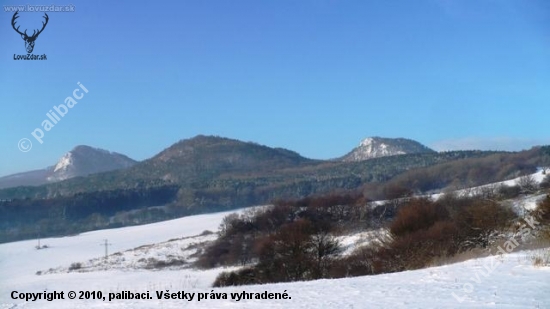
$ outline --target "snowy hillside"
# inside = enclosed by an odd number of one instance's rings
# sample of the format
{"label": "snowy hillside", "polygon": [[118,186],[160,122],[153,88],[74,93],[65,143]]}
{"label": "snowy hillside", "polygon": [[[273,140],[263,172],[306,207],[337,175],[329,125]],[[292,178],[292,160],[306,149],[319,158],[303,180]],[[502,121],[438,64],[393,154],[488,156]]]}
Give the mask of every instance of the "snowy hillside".
{"label": "snowy hillside", "polygon": [[[489,192],[492,190],[497,190],[499,186],[521,186],[521,181],[523,177],[518,177],[513,179],[471,188],[455,191],[456,194],[460,196],[469,195],[483,195],[484,192]],[[513,200],[511,205],[516,213],[519,215],[523,215],[525,211],[534,210],[538,202],[542,200],[547,194],[539,194],[535,195],[521,196]],[[546,176],[543,170],[539,169],[536,173],[529,175],[536,186],[541,183]],[[442,193],[429,195],[433,199],[437,199],[444,195]]]}
{"label": "snowy hillside", "polygon": [[118,153],[83,145],[79,145],[74,148],[62,156],[55,165],[43,169],[24,172],[0,177],[0,188],[6,188],[20,186],[35,186],[53,182],[56,182],[76,177],[81,176],[127,168],[133,166],[137,162],[124,155]]}
{"label": "snowy hillside", "polygon": [[350,152],[340,159],[343,161],[348,162],[357,162],[374,158],[397,155],[419,153],[434,152],[434,151],[423,145],[413,140],[401,138],[391,138],[369,137],[362,140],[359,145]]}
{"label": "snowy hillside", "polygon": [[[131,271],[117,267],[104,271],[81,273],[77,272],[37,275],[38,271],[68,267],[72,264],[104,257],[104,238],[109,242],[108,251],[114,253],[109,259],[116,259],[117,253],[147,245],[162,243],[172,239],[197,236],[208,230],[216,231],[221,221],[229,212],[194,216],[153,224],[116,229],[96,231],[69,237],[42,239],[40,244],[49,248],[36,250],[37,241],[22,241],[0,245],[0,308],[44,308],[49,305],[53,308],[74,308],[75,302],[68,300],[50,303],[42,302],[26,303],[12,300],[10,294],[12,290],[34,292],[72,290],[100,290],[106,292],[129,290],[181,290],[196,287],[207,288],[221,270],[203,271],[190,270],[186,271],[144,271]],[[155,256],[162,256],[164,252],[158,251]]]}
{"label": "snowy hillside", "polygon": [[[502,256],[491,256],[449,265],[406,272],[351,278],[224,288],[212,288],[211,284],[223,268],[201,271],[188,267],[202,243],[213,240],[218,227],[228,212],[188,217],[147,225],[96,231],[68,237],[41,239],[41,245],[49,248],[36,250],[37,241],[24,241],[0,244],[0,309],[39,308],[198,308],[488,308],[550,308],[550,267],[534,267],[532,259],[535,255],[550,254],[548,250],[516,252]],[[368,232],[338,237],[347,253],[360,244],[372,241],[374,232]],[[49,301],[44,300],[28,301],[11,298],[18,293],[40,293],[45,292],[64,292],[65,299]],[[231,300],[231,293],[243,293],[287,293],[290,299],[253,299]],[[100,291],[106,299],[68,300],[68,291]],[[151,299],[140,300],[130,299],[108,301],[109,293],[121,293],[126,291],[148,295]],[[157,292],[194,293],[194,299],[157,299]],[[226,295],[228,299],[198,299],[199,295],[210,297],[212,291],[219,296]],[[517,202],[532,206],[539,197],[533,196]],[[108,240],[109,260],[104,260],[104,239]],[[539,182],[542,176],[540,172],[533,176]]]}
{"label": "snowy hillside", "polygon": [[46,179],[50,182],[59,181],[79,176],[85,176],[91,174],[126,168],[130,167],[137,162],[121,154],[87,146],[80,145],[71,150],[62,157],[53,168],[53,174]]}

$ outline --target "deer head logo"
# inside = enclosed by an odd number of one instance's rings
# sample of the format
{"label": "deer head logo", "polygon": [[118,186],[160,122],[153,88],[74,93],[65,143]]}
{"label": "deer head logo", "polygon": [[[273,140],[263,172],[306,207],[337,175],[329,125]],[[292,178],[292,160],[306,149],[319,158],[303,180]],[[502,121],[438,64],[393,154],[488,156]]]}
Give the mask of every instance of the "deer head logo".
{"label": "deer head logo", "polygon": [[25,47],[27,51],[27,53],[32,53],[33,49],[34,49],[35,41],[40,33],[43,31],[47,24],[49,19],[48,15],[45,12],[45,16],[43,16],[45,20],[46,21],[41,23],[43,23],[42,29],[38,30],[33,30],[33,33],[30,37],[27,33],[27,29],[23,32],[19,31],[19,27],[18,25],[16,29],[16,19],[19,18],[18,13],[18,11],[13,14],[11,23],[14,30],[21,35],[22,39],[25,41]]}

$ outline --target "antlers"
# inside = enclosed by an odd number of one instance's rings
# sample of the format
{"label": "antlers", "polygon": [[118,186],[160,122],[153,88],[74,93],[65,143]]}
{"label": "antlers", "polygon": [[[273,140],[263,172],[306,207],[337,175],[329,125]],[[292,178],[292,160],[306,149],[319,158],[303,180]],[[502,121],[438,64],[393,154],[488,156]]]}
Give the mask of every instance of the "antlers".
{"label": "antlers", "polygon": [[32,39],[35,38],[43,31],[47,24],[49,20],[47,13],[46,12],[44,17],[46,22],[42,22],[43,24],[42,29],[41,29],[36,32],[37,30],[33,30],[33,34],[29,37],[27,34],[27,30],[23,33],[19,31],[19,25],[16,29],[16,19],[21,17],[17,15],[19,11],[16,11],[13,16],[12,19],[11,23],[14,30],[22,36]]}
{"label": "antlers", "polygon": [[[43,31],[47,24],[49,20],[49,18],[46,12],[44,17],[43,15],[44,19],[45,17],[45,22],[41,22],[43,23],[42,29],[37,32],[36,35],[37,36]],[[33,31],[33,36],[35,36],[34,32]]]}
{"label": "antlers", "polygon": [[14,30],[21,35],[26,35],[26,31],[25,30],[25,34],[19,31],[19,27],[16,28],[15,26],[16,22],[16,19],[20,17],[18,15],[17,17],[18,11],[16,11],[13,16],[12,19],[11,23]]}

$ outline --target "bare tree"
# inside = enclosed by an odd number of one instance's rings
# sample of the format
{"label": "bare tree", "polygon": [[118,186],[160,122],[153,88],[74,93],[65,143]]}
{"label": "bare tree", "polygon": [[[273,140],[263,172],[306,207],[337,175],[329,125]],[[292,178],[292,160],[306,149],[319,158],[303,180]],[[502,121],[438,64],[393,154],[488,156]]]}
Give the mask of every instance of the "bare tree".
{"label": "bare tree", "polygon": [[541,159],[541,166],[543,174],[546,175],[547,172],[550,168],[550,155],[543,155]]}
{"label": "bare tree", "polygon": [[219,235],[222,237],[226,235],[234,226],[239,219],[239,215],[235,213],[233,213],[224,217],[218,229],[219,231]]}
{"label": "bare tree", "polygon": [[533,176],[531,175],[527,175],[520,177],[517,182],[517,185],[521,188],[521,192],[526,194],[535,192],[537,189],[537,183]]}
{"label": "bare tree", "polygon": [[340,250],[340,246],[338,241],[331,235],[326,231],[319,231],[310,237],[310,241],[313,252],[312,257],[314,261],[314,266],[313,277],[317,279],[326,277],[332,261],[332,259]]}

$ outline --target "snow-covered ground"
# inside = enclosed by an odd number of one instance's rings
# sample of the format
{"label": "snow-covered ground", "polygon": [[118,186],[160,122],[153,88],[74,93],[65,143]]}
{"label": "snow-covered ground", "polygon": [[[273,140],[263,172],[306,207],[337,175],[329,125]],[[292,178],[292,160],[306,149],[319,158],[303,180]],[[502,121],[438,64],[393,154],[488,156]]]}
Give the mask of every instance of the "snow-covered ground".
{"label": "snow-covered ground", "polygon": [[380,229],[364,231],[348,235],[338,236],[334,238],[337,240],[342,250],[341,255],[348,255],[352,253],[355,249],[364,246],[366,246],[370,243],[379,241],[380,237],[388,236],[388,232],[385,228],[380,228]]}
{"label": "snow-covered ground", "polygon": [[[498,188],[498,186],[513,186],[520,185],[521,177],[516,178],[500,182],[488,184],[471,188],[464,189],[455,191],[456,194],[460,196],[465,196],[477,194],[481,192],[487,188]],[[535,184],[540,184],[546,176],[542,168],[539,168],[537,172],[530,175]],[[442,196],[444,193],[439,193],[431,195],[432,198],[436,199]]]}
{"label": "snow-covered ground", "polygon": [[[234,308],[363,308],[476,308],[484,307],[503,308],[550,308],[550,267],[534,267],[531,258],[538,253],[531,251],[514,253],[504,256],[483,258],[450,265],[400,273],[342,279],[211,289],[211,284],[221,269],[201,271],[191,269],[165,270],[160,271],[117,267],[107,270],[88,272],[62,272],[50,274],[36,275],[37,271],[60,266],[67,267],[72,263],[103,257],[102,239],[107,238],[112,245],[108,248],[113,252],[132,252],[126,250],[154,243],[167,243],[192,240],[206,229],[214,232],[227,212],[183,218],[149,225],[97,231],[69,237],[44,239],[41,243],[49,245],[49,249],[35,250],[35,241],[23,241],[0,245],[0,308],[179,308],[183,307]],[[139,300],[67,300],[69,291],[100,291],[108,298],[108,293],[131,292],[148,292],[153,299]],[[65,299],[50,301],[40,300],[27,302],[10,298],[13,290],[20,293],[65,292]],[[255,293],[288,293],[291,299],[265,300],[231,300],[231,293],[242,292]],[[157,299],[156,292],[167,291],[174,292],[196,293],[193,301]],[[225,293],[229,299],[203,299],[199,302],[197,293],[209,293],[213,290],[218,293]],[[354,237],[361,241],[364,235],[355,235],[344,241],[354,243]],[[182,243],[181,248],[185,249],[187,245]]]}
{"label": "snow-covered ground", "polygon": [[171,239],[163,242],[144,245],[131,249],[113,253],[108,255],[107,259],[103,256],[90,259],[86,261],[78,261],[74,262],[70,265],[65,265],[55,268],[44,269],[40,271],[41,275],[45,274],[71,272],[84,272],[121,269],[121,270],[154,269],[168,269],[172,270],[190,268],[192,262],[196,261],[198,253],[208,244],[217,238],[219,234],[207,231],[198,235]]}
{"label": "snow-covered ground", "polygon": [[[522,177],[518,177],[516,178],[500,182],[493,183],[470,188],[453,191],[457,196],[471,196],[483,193],[483,190],[488,189],[496,189],[500,186],[515,186],[519,184]],[[521,215],[526,210],[533,210],[536,206],[537,202],[547,195],[543,194],[536,196],[528,196],[523,200],[519,199],[512,205],[517,212]],[[530,175],[535,184],[540,184],[546,175],[540,167],[537,172]],[[446,193],[441,192],[423,195],[424,197],[436,200],[442,197]],[[378,200],[370,202],[371,207],[379,206],[389,202],[389,200]]]}
{"label": "snow-covered ground", "polygon": [[[503,256],[482,258],[449,265],[399,273],[351,278],[224,288],[211,288],[212,281],[224,268],[201,271],[188,267],[198,245],[214,239],[215,234],[202,233],[206,231],[216,232],[222,220],[229,212],[183,218],[147,225],[90,232],[68,237],[42,239],[41,243],[49,248],[37,250],[35,240],[0,244],[0,309],[39,308],[185,308],[364,308],[550,308],[550,267],[535,267],[531,258],[536,255],[550,254],[547,248],[545,253],[533,251],[516,252]],[[28,301],[11,298],[14,291],[21,293],[64,292],[64,300],[44,300]],[[373,231],[338,238],[346,251],[373,240]],[[231,300],[231,293],[243,293],[287,293],[290,299],[265,299]],[[100,291],[106,299],[72,300],[67,298],[70,291],[91,291]],[[138,300],[108,300],[109,294],[125,292],[145,293],[152,299]],[[157,292],[184,292],[193,294],[193,300],[181,299],[157,299]],[[517,202],[531,208],[541,196],[533,196]],[[210,299],[211,291],[225,295],[229,299]],[[104,261],[104,239],[108,240],[109,259]],[[149,268],[158,261],[171,265],[158,269]],[[81,268],[68,271],[72,263],[81,263]],[[199,293],[209,298],[198,301]],[[175,260],[182,263],[169,264]]]}
{"label": "snow-covered ground", "polygon": [[[205,231],[216,232],[223,218],[231,212],[218,213],[188,217],[146,225],[95,231],[67,237],[42,239],[41,244],[49,248],[36,250],[37,240],[31,240],[0,244],[0,308],[13,308],[12,303],[18,303],[17,309],[29,306],[36,308],[44,308],[48,305],[57,308],[64,306],[71,309],[73,301],[45,303],[41,301],[27,304],[11,299],[10,291],[33,292],[72,290],[100,290],[106,292],[116,292],[124,290],[180,290],[196,287],[206,288],[210,286],[221,269],[202,271],[182,269],[174,272],[169,269],[157,271],[149,270],[132,270],[140,267],[140,258],[153,258],[166,261],[168,255],[177,256],[179,251],[184,258],[189,258],[184,252],[195,242],[199,243],[209,239],[213,239],[214,235],[201,235]],[[74,263],[82,263],[82,271],[87,271],[88,266],[104,271],[88,272],[64,272]],[[104,255],[104,239],[108,239],[109,269],[105,270],[102,263]],[[152,244],[159,250],[153,251],[147,250]],[[121,257],[129,257],[124,262]],[[49,270],[54,274],[46,274]],[[38,275],[38,270],[44,274]]]}

